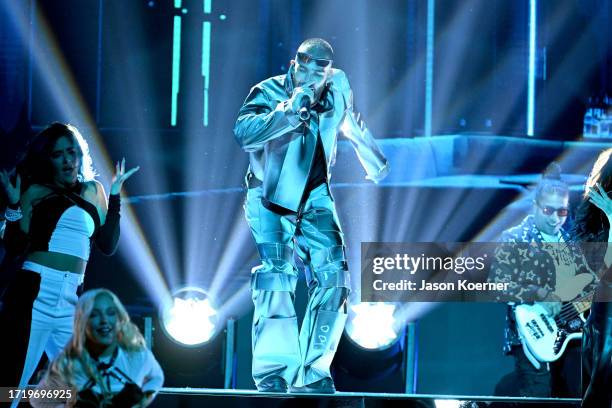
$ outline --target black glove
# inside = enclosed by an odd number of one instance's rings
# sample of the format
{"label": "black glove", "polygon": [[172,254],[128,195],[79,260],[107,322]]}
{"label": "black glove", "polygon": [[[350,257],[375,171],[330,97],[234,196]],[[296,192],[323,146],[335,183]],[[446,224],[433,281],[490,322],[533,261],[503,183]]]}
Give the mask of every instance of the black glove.
{"label": "black glove", "polygon": [[77,400],[74,406],[76,408],[98,408],[101,404],[101,396],[97,394],[90,389],[81,391],[77,395]]}
{"label": "black glove", "polygon": [[112,402],[112,407],[121,408],[130,408],[141,401],[144,398],[145,394],[137,384],[133,383],[127,383],[122,390],[113,397]]}

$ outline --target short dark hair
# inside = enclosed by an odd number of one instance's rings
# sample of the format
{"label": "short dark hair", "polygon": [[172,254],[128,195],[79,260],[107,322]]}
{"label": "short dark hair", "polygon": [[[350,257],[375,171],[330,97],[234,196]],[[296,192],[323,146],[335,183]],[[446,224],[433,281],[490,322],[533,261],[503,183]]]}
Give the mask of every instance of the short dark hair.
{"label": "short dark hair", "polygon": [[315,49],[321,53],[324,58],[331,59],[333,60],[334,56],[334,52],[332,46],[325,40],[321,38],[310,38],[305,40],[300,44],[299,49],[303,49],[308,50]]}

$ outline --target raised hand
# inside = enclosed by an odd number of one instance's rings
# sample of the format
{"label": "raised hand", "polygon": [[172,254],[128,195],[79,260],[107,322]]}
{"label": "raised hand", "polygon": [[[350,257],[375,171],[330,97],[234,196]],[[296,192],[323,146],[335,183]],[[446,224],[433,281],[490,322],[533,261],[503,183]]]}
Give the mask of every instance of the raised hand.
{"label": "raised hand", "polygon": [[315,95],[313,89],[309,86],[304,86],[295,88],[291,97],[289,100],[289,104],[291,105],[291,109],[294,113],[298,113],[301,108],[302,98],[306,95],[309,99],[312,106],[315,100]]}
{"label": "raised hand", "polygon": [[112,179],[110,194],[114,195],[115,194],[119,194],[121,190],[123,183],[136,172],[141,168],[138,166],[131,169],[126,172],[125,169],[125,157],[120,161],[122,162],[117,162],[115,168],[115,173]]}
{"label": "raised hand", "polygon": [[600,184],[595,184],[595,186],[589,189],[588,192],[589,201],[599,208],[607,217],[609,221],[612,220],[612,200],[608,195],[608,193],[604,191]]}
{"label": "raised hand", "polygon": [[21,191],[21,179],[18,173],[16,179],[14,186],[11,181],[9,173],[4,170],[0,172],[0,181],[9,201],[9,204],[16,204],[20,201]]}

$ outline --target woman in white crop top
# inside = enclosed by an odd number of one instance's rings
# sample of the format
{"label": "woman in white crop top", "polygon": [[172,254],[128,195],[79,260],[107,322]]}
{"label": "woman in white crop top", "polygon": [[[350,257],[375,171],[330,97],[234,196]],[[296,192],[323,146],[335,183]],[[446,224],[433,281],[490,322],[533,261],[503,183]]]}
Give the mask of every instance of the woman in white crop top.
{"label": "woman in white crop top", "polygon": [[6,225],[3,239],[8,255],[25,260],[21,269],[4,295],[0,323],[1,327],[12,327],[12,335],[0,337],[0,385],[22,387],[26,386],[44,352],[53,360],[71,336],[78,287],[82,282],[92,242],[106,254],[112,254],[116,247],[119,235],[119,194],[123,184],[139,167],[125,171],[125,160],[117,164],[108,200],[101,183],[96,180],[87,143],[75,127],[67,124],[53,123],[30,140],[25,157],[16,167],[15,176],[11,178],[5,171],[0,172],[0,181],[9,203],[5,213]]}

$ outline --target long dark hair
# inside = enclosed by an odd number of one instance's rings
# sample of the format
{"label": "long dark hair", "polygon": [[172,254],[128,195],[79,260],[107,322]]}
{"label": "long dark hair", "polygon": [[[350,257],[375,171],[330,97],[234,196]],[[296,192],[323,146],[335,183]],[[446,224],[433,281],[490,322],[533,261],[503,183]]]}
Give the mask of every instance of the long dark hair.
{"label": "long dark hair", "polygon": [[581,242],[608,242],[608,232],[610,228],[606,215],[596,206],[589,201],[587,192],[597,184],[601,186],[602,190],[608,193],[612,191],[612,162],[610,159],[612,155],[612,149],[606,149],[599,155],[587,180],[582,199],[576,211],[576,217],[572,232],[574,239]]}
{"label": "long dark hair", "polygon": [[43,184],[52,182],[54,173],[51,162],[51,153],[58,139],[65,136],[73,137],[76,142],[77,153],[81,159],[81,165],[78,171],[78,181],[83,182],[93,180],[96,174],[94,170],[92,161],[87,143],[75,126],[56,122],[50,125],[37,134],[28,144],[26,153],[16,167],[16,172],[21,176],[22,182],[22,191],[25,191],[31,184]]}

